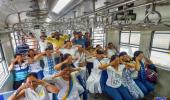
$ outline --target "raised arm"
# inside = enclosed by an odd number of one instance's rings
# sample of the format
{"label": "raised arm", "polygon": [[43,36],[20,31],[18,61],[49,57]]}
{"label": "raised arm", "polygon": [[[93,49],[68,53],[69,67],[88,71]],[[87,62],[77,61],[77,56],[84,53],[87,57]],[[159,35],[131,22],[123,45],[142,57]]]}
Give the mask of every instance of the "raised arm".
{"label": "raised arm", "polygon": [[65,74],[66,73],[64,73],[60,71],[60,72],[52,76],[53,79],[57,77],[59,77]]}
{"label": "raised arm", "polygon": [[61,70],[62,65],[68,62],[67,58],[66,60],[54,66],[54,69],[59,71],[60,70]]}
{"label": "raised arm", "polygon": [[79,74],[80,76],[80,73],[82,73],[87,69],[80,67],[82,68],[78,67],[80,68],[72,68],[71,71],[71,75],[74,75],[76,78]]}
{"label": "raised arm", "polygon": [[70,37],[66,34],[65,34],[61,37],[65,40],[69,38]]}
{"label": "raised arm", "polygon": [[47,90],[48,91],[52,93],[58,93],[59,91],[59,89],[54,85],[50,84],[45,81],[41,80],[37,80],[37,83],[44,86]]}
{"label": "raised arm", "polygon": [[111,65],[109,64],[101,64],[99,67],[99,69],[104,70],[109,66]]}
{"label": "raised arm", "polygon": [[101,64],[101,66],[99,66],[99,69],[104,70],[109,66],[110,66],[114,65],[115,61],[113,61],[108,64]]}
{"label": "raised arm", "polygon": [[133,63],[128,63],[124,62],[124,63],[127,69],[128,68],[135,68],[135,70],[139,71],[140,69],[140,64],[139,57],[136,57],[135,62]]}
{"label": "raised arm", "polygon": [[41,59],[41,57],[46,53],[44,52],[37,54],[34,58],[33,60],[36,61],[40,59]]}
{"label": "raised arm", "polygon": [[25,96],[25,92],[26,91],[22,90],[20,92],[16,94],[17,93],[13,93],[8,99],[9,100],[19,100],[21,98]]}
{"label": "raised arm", "polygon": [[17,62],[17,58],[15,58],[11,63],[8,68],[9,71],[13,70],[13,68],[16,62]]}
{"label": "raised arm", "polygon": [[47,42],[52,43],[53,43],[54,39],[53,40],[52,36],[49,36],[46,38]]}
{"label": "raised arm", "polygon": [[24,83],[25,84],[22,84],[11,96],[7,99],[10,100],[18,100],[24,97],[25,97],[25,89],[28,88],[28,85]]}
{"label": "raised arm", "polygon": [[135,70],[139,71],[140,69],[140,62],[139,58],[140,60],[139,55],[137,58],[136,56],[135,63]]}

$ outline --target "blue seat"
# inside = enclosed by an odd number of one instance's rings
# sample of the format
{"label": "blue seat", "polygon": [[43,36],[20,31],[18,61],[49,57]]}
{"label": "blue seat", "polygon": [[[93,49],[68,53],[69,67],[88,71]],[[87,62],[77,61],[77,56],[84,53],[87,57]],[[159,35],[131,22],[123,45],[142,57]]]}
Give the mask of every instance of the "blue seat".
{"label": "blue seat", "polygon": [[0,100],[7,100],[9,96],[11,96],[12,95],[14,91],[10,91],[6,92],[0,93]]}
{"label": "blue seat", "polygon": [[[0,93],[0,100],[7,100],[9,97],[10,96],[15,92],[13,91],[10,91],[6,92]],[[51,92],[50,94],[49,92],[50,100],[53,100],[53,96]]]}

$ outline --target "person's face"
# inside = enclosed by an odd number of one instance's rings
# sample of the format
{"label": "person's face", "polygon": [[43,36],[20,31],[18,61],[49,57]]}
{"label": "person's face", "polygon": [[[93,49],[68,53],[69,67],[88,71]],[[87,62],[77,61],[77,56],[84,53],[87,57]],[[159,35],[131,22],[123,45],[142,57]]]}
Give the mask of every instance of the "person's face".
{"label": "person's face", "polygon": [[37,79],[35,77],[31,76],[27,78],[26,82],[30,88],[35,89],[37,86]]}
{"label": "person's face", "polygon": [[79,37],[79,35],[77,34],[75,34],[75,38],[78,39]]}
{"label": "person's face", "polygon": [[52,38],[55,38],[56,33],[51,33]]}
{"label": "person's face", "polygon": [[109,44],[108,46],[109,48],[113,48],[113,44]]}
{"label": "person's face", "polygon": [[83,34],[81,33],[77,36],[80,38],[82,38]]}
{"label": "person's face", "polygon": [[142,53],[138,55],[140,61],[144,58],[144,54]]}
{"label": "person's face", "polygon": [[17,55],[16,57],[18,60],[19,61],[23,61],[23,56],[21,55]]}
{"label": "person's face", "polygon": [[130,59],[128,55],[124,55],[122,56],[121,56],[123,61],[126,61],[124,62],[129,61],[130,61]]}
{"label": "person's face", "polygon": [[61,73],[63,73],[63,76],[61,77],[65,78],[69,78],[71,74],[71,68],[69,67],[65,67],[67,68],[63,69]]}
{"label": "person's face", "polygon": [[45,32],[42,32],[41,35],[46,35]]}
{"label": "person's face", "polygon": [[24,38],[22,38],[22,44],[25,44],[26,42]]}
{"label": "person's face", "polygon": [[31,50],[27,53],[30,55],[34,55],[35,53],[35,51],[33,50]]}
{"label": "person's face", "polygon": [[89,33],[85,33],[85,37],[89,37]]}
{"label": "person's face", "polygon": [[83,34],[82,32],[79,33],[81,37]]}
{"label": "person's face", "polygon": [[58,32],[53,33],[56,34],[53,36],[57,39],[59,39],[60,35]]}
{"label": "person's face", "polygon": [[102,49],[102,47],[101,46],[97,46],[96,49]]}
{"label": "person's face", "polygon": [[72,43],[70,41],[66,43],[67,48],[68,47],[72,47]]}
{"label": "person's face", "polygon": [[59,39],[60,35],[57,33],[55,36],[56,39]]}
{"label": "person's face", "polygon": [[30,37],[34,37],[34,35],[33,34],[29,34]]}
{"label": "person's face", "polygon": [[47,56],[51,55],[51,51],[50,50],[46,50],[46,54]]}
{"label": "person's face", "polygon": [[45,41],[46,37],[42,36],[41,39],[43,41]]}

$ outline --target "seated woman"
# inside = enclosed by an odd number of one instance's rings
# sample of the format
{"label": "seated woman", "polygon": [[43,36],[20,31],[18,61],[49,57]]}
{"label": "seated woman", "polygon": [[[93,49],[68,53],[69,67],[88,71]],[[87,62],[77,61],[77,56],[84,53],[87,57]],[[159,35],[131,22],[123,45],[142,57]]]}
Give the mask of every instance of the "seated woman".
{"label": "seated woman", "polygon": [[[144,64],[142,61],[144,57],[144,55],[142,51],[136,51],[134,54],[134,58],[132,59],[136,59],[138,56],[138,62],[139,60],[140,64],[138,75],[136,79],[135,80],[136,84],[138,85],[141,90],[143,90],[144,93],[146,94],[154,90],[154,85],[147,80],[146,77],[145,65]],[[147,91],[148,92],[144,92],[144,90]]]}
{"label": "seated woman", "polygon": [[42,79],[44,77],[43,70],[41,66],[40,61],[41,60],[35,58],[39,55],[38,54],[37,55],[33,49],[29,49],[28,54],[28,58],[27,58],[29,65],[29,72],[33,72],[37,73],[38,79]]}
{"label": "seated woman", "polygon": [[82,71],[81,68],[77,68],[73,69],[68,63],[63,63],[60,68],[61,69],[59,73],[53,76],[47,77],[44,78],[44,80],[50,83],[54,83],[55,85],[59,86],[60,92],[59,90],[58,96],[58,100],[80,100],[79,92],[79,88],[76,86],[78,85],[76,81],[77,81],[77,78],[76,78],[81,72]]}
{"label": "seated woman", "polygon": [[59,91],[59,89],[55,86],[48,83],[44,81],[36,79],[38,78],[36,73],[30,73],[26,78],[26,83],[24,83],[14,92],[15,93],[11,95],[8,100],[19,100],[23,99],[26,100],[24,99],[29,100],[50,100],[50,98],[48,94],[48,91],[52,93],[58,93]]}
{"label": "seated woman", "polygon": [[57,73],[56,69],[55,71],[54,68],[55,64],[58,64],[60,61],[60,53],[59,55],[58,51],[53,52],[49,49],[51,48],[47,48],[46,47],[45,52],[42,52],[38,54],[34,57],[35,58],[31,60],[34,62],[39,61],[39,60],[43,60],[44,64],[43,72],[44,76],[48,76],[53,75]]}
{"label": "seated woman", "polygon": [[28,68],[29,70],[28,62],[24,61],[23,55],[21,54],[17,54],[16,53],[15,58],[10,65],[8,69],[8,70],[13,72],[14,79],[13,88],[14,90],[18,89],[19,86],[23,83],[25,79],[28,74]]}
{"label": "seated woman", "polygon": [[123,86],[122,80],[122,76],[123,70],[125,67],[125,65],[124,64],[120,64],[119,59],[120,58],[116,55],[113,55],[111,58],[109,66],[107,65],[101,65],[99,68],[103,70],[107,70],[105,71],[103,71],[102,74],[100,81],[100,82],[103,92],[107,94],[115,100],[134,100],[133,96],[130,94],[127,88]]}
{"label": "seated woman", "polygon": [[113,45],[114,44],[110,42],[109,44],[108,42],[108,45],[106,49],[107,57],[110,58],[111,58],[112,55],[116,55],[118,52],[117,48]]}
{"label": "seated woman", "polygon": [[[83,80],[81,76],[82,76],[82,73],[86,70],[83,70],[83,72],[82,70],[80,74],[76,76],[76,80],[75,81],[77,85],[76,85],[79,91],[80,92],[78,93],[83,95],[83,100],[87,100],[88,96],[87,94],[85,80]],[[63,55],[63,61],[55,66],[54,68],[58,71],[60,71],[62,66],[65,64],[68,64],[70,67],[75,68],[76,68],[73,63],[73,59],[71,55],[67,53]],[[85,67],[80,67],[83,68],[85,69]]]}
{"label": "seated woman", "polygon": [[[87,51],[83,48],[81,47],[83,46],[78,46],[78,49],[75,53],[75,58],[76,58],[78,59],[74,61],[74,66],[77,67],[85,67],[86,69],[86,65],[87,61],[86,62],[87,56],[89,56],[90,55],[88,51]],[[84,80],[88,80],[86,79],[88,74],[87,74],[86,70],[87,72],[87,68],[81,75],[81,76]]]}
{"label": "seated woman", "polygon": [[152,64],[154,63],[150,60],[151,59],[145,58],[145,62],[144,63],[146,67],[147,80],[152,83],[155,84],[157,83],[158,75],[157,69],[155,65],[156,64]]}
{"label": "seated woman", "polygon": [[129,91],[134,98],[137,99],[143,98],[144,96],[143,92],[141,90],[134,81],[132,77],[131,76],[131,75],[136,68],[137,67],[139,67],[139,61],[135,62],[137,63],[132,63],[131,57],[128,56],[126,52],[122,52],[119,54],[120,64],[123,64],[127,67],[125,68],[124,68],[122,77],[123,85],[128,88]]}
{"label": "seated woman", "polygon": [[101,69],[100,71],[99,66],[102,64],[108,63],[110,61],[106,58],[104,58],[105,54],[104,56],[104,50],[102,49],[97,49],[96,54],[96,58],[93,62],[93,68],[92,68],[90,76],[88,78],[86,84],[87,82],[87,88],[90,92],[91,93],[95,93],[95,96],[98,97],[100,93],[102,93],[100,85]]}

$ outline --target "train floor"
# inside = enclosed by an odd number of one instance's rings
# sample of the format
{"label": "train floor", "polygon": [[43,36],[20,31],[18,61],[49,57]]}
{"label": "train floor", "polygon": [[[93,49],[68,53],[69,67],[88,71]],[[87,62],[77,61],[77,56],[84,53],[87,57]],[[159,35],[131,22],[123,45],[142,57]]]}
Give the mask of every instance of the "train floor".
{"label": "train floor", "polygon": [[[113,100],[111,98],[104,94],[103,94],[97,98],[93,95],[95,94],[89,94],[89,99],[87,100]],[[154,98],[155,96],[151,94],[148,95],[144,97],[146,98],[140,99],[138,100],[154,100]]]}

